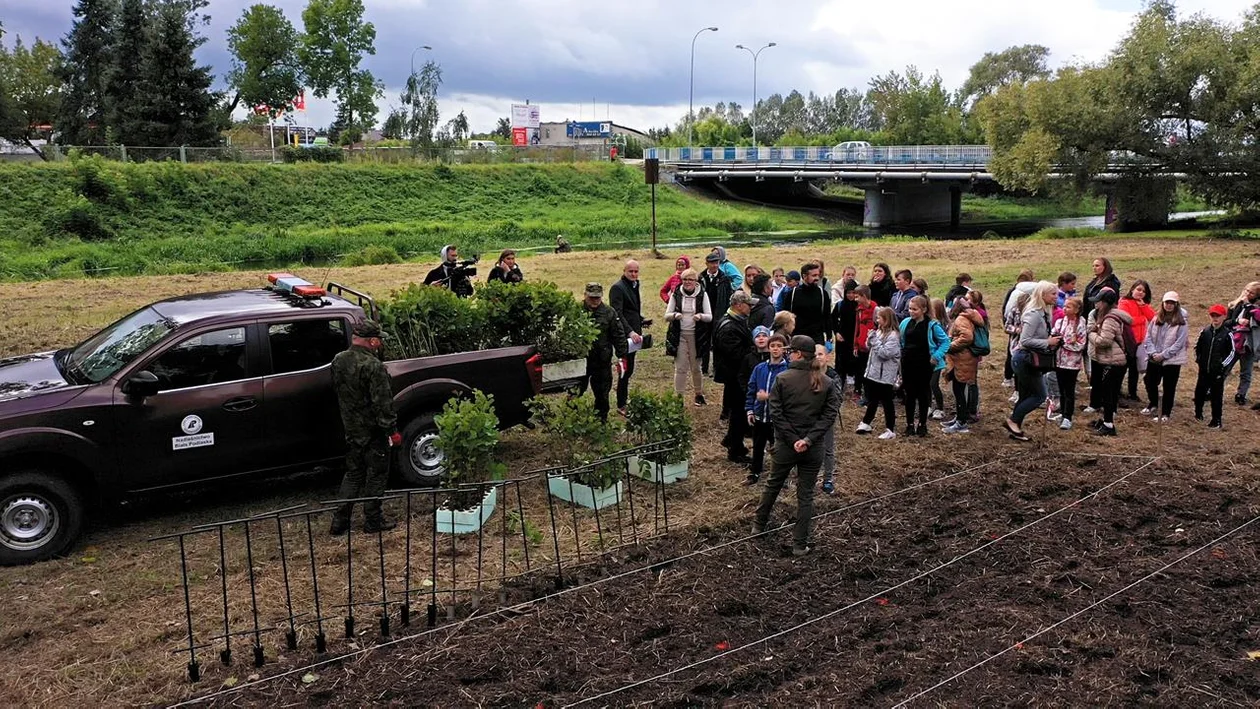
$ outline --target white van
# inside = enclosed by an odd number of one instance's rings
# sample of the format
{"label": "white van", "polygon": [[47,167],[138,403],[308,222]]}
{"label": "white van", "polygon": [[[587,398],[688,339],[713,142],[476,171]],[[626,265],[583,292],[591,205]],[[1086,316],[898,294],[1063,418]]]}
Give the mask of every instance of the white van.
{"label": "white van", "polygon": [[468,147],[472,149],[497,150],[498,144],[492,140],[476,140],[470,139],[468,142]]}

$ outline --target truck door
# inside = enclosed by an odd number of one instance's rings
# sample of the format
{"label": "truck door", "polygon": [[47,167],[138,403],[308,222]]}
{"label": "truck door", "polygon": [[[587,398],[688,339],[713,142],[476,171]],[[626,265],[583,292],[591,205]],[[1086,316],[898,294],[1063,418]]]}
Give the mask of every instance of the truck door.
{"label": "truck door", "polygon": [[263,384],[257,365],[257,343],[253,325],[239,325],[190,334],[172,341],[170,345],[143,362],[134,371],[147,370],[157,376],[159,393],[137,401],[123,393],[120,385],[114,391],[120,469],[130,471],[125,477],[133,482],[131,490],[171,486],[255,470],[267,442],[263,430]]}
{"label": "truck door", "polygon": [[258,329],[266,335],[262,342],[263,358],[268,373],[263,377],[266,435],[269,442],[266,460],[271,467],[309,466],[341,457],[344,453],[344,439],[337,402],[332,383],[331,362],[334,356],[349,346],[349,323],[341,317],[323,316],[262,323]]}

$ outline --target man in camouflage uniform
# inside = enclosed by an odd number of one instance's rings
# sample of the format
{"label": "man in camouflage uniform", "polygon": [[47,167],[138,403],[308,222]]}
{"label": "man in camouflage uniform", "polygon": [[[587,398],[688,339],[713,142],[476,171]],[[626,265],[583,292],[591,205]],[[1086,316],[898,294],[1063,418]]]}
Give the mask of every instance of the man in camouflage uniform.
{"label": "man in camouflage uniform", "polygon": [[615,311],[603,301],[603,289],[600,283],[589,283],[585,285],[583,306],[598,330],[598,334],[587,357],[586,375],[579,386],[579,393],[585,393],[588,381],[595,398],[595,407],[601,418],[606,421],[610,410],[609,396],[612,384],[611,366],[614,354],[619,360],[627,354],[628,347],[627,336]]}
{"label": "man in camouflage uniform", "polygon": [[[380,327],[373,320],[366,320],[353,326],[352,347],[334,356],[331,369],[346,439],[345,473],[339,492],[340,500],[383,495],[387,480],[390,448],[401,443],[401,436],[396,430],[396,417],[393,409],[390,377],[378,354],[382,347]],[[397,522],[383,520],[380,501],[364,502],[365,531],[372,532],[393,529]],[[343,534],[349,529],[354,503],[344,503],[335,511],[329,532],[333,535]]]}

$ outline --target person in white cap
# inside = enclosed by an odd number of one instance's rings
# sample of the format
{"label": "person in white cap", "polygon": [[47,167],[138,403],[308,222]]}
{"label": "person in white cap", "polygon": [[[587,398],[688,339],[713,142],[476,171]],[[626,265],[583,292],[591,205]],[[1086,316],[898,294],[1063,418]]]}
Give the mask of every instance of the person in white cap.
{"label": "person in white cap", "polygon": [[[1168,421],[1174,405],[1174,397],[1182,366],[1188,361],[1188,319],[1186,311],[1181,307],[1179,294],[1173,290],[1163,295],[1160,307],[1155,317],[1148,322],[1146,335],[1142,343],[1139,355],[1147,358],[1144,382],[1149,404],[1141,413],[1154,416],[1156,421]],[[1163,390],[1162,401],[1160,393],[1161,386]]]}

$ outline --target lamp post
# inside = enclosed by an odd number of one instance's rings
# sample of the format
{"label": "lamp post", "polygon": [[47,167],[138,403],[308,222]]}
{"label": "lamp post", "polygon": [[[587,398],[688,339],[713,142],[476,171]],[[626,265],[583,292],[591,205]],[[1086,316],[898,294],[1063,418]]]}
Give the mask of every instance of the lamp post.
{"label": "lamp post", "polygon": [[752,137],[755,148],[757,145],[756,133],[757,87],[757,59],[762,50],[778,45],[774,42],[771,42],[755,51],[741,44],[736,45],[736,49],[742,49],[750,53],[753,58],[753,100],[752,109],[750,115],[750,121],[752,129]]}
{"label": "lamp post", "polygon": [[718,32],[718,27],[707,27],[699,30],[693,37],[691,45],[690,79],[689,92],[689,102],[688,125],[689,132],[688,141],[690,147],[694,137],[694,118],[693,109],[694,87],[694,53],[696,40],[701,33],[708,31]]}
{"label": "lamp post", "polygon": [[411,72],[409,76],[415,74],[414,65],[414,58],[417,52],[421,50],[426,50],[431,51],[432,47],[428,45],[422,45],[422,46],[415,48],[411,54],[410,64]]}

